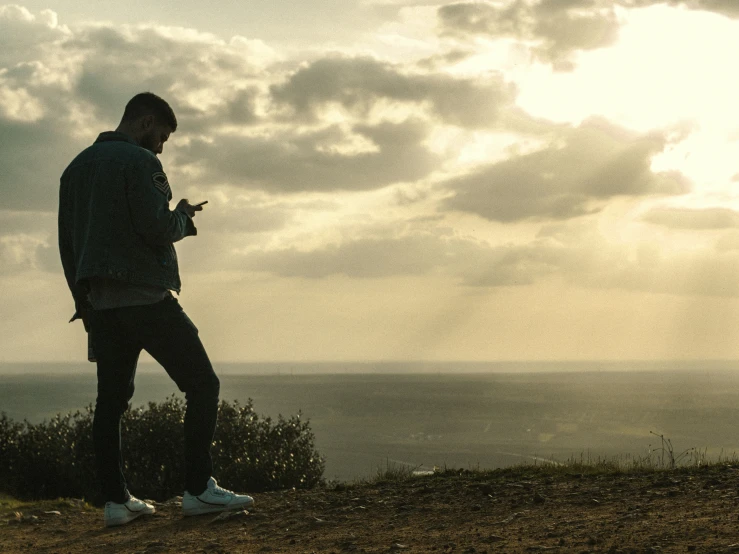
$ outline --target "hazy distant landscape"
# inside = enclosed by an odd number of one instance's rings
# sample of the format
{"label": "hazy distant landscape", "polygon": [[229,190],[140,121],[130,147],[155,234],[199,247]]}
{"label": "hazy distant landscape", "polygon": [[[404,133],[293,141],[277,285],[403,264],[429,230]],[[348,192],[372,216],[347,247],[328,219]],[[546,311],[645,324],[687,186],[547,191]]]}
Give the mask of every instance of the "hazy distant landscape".
{"label": "hazy distant landscape", "polygon": [[[495,468],[538,458],[561,460],[574,456],[644,455],[660,443],[650,430],[670,437],[677,453],[692,447],[707,449],[709,457],[728,456],[739,449],[737,426],[739,399],[739,362],[626,362],[620,363],[562,362],[555,363],[393,364],[218,364],[223,400],[254,400],[255,411],[265,416],[290,415],[301,411],[311,422],[319,452],[326,458],[326,478],[347,479],[371,475],[388,461],[430,469],[436,466]],[[0,367],[0,409],[13,419],[37,422],[59,413],[74,411],[94,402],[96,383],[94,364],[7,364]],[[137,376],[134,405],[161,400],[173,393],[180,394],[163,370],[153,365],[142,365]]]}

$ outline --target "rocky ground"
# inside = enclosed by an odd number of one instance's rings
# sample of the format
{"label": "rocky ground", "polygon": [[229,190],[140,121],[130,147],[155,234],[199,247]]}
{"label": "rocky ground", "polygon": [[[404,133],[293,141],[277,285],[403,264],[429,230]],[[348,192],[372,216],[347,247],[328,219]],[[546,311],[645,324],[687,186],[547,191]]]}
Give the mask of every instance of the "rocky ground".
{"label": "rocky ground", "polygon": [[542,468],[522,468],[484,472],[453,471],[402,480],[330,486],[318,489],[255,494],[255,509],[225,518],[211,515],[183,519],[177,499],[157,505],[157,513],[118,528],[104,529],[102,510],[73,499],[20,504],[7,499],[0,503],[0,552],[68,553],[257,552],[337,553],[352,552],[465,553],[502,552],[636,552],[739,552],[739,465],[718,465],[695,469],[614,473],[553,471]]}

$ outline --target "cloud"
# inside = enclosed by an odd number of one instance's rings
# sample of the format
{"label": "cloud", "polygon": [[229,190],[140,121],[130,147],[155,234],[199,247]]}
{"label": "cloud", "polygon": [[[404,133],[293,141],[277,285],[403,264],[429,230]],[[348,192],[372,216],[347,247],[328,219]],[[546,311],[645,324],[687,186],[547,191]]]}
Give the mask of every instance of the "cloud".
{"label": "cloud", "polygon": [[321,278],[331,275],[340,274],[356,278],[381,278],[402,275],[424,275],[439,265],[444,259],[444,246],[433,236],[409,236],[396,238],[365,238],[336,245],[327,246],[313,251],[300,251],[293,249],[250,253],[245,259],[245,268],[256,271],[265,271],[285,277]]}
{"label": "cloud", "polygon": [[18,211],[3,209],[0,212],[0,274],[5,275],[18,274],[31,271],[40,271],[51,272],[61,276],[62,270],[58,252],[56,228],[57,224],[56,214],[43,211]]}
{"label": "cloud", "polygon": [[56,232],[57,221],[56,214],[45,211],[17,211],[5,209],[0,209],[0,235],[5,235],[13,233],[23,233],[27,234],[36,233],[41,233],[50,236]]}
{"label": "cloud", "polygon": [[530,48],[531,53],[538,59],[551,64],[556,70],[572,71],[575,66],[574,54],[579,51],[599,49],[613,45],[618,39],[621,23],[616,8],[638,8],[661,4],[694,10],[714,12],[732,18],[739,18],[739,4],[734,0],[509,0],[505,2],[475,1],[450,3],[437,8],[438,26],[441,35],[463,40],[484,37],[492,39],[513,38]]}
{"label": "cloud", "polygon": [[39,15],[35,15],[25,8],[17,5],[5,5],[0,7],[0,68],[10,68],[22,63],[32,62],[45,55],[50,45],[55,45],[68,38],[71,33],[66,26],[59,25],[56,13],[50,10],[43,10]]}
{"label": "cloud", "polygon": [[207,235],[216,234],[244,236],[248,234],[275,233],[295,224],[296,217],[309,203],[301,200],[293,201],[260,193],[247,193],[235,187],[204,187],[197,189],[190,188],[182,193],[191,198],[191,202],[209,200],[202,212],[197,213],[196,225],[202,224]]}
{"label": "cloud", "polygon": [[733,251],[720,252],[706,249],[694,252],[687,252],[665,256],[655,252],[651,252],[651,260],[645,257],[638,265],[633,263],[608,275],[603,275],[605,281],[590,284],[599,288],[607,287],[679,295],[691,295],[721,297],[739,297],[739,282],[736,278],[739,268],[739,252]]}
{"label": "cloud", "polygon": [[232,255],[230,268],[259,273],[266,273],[281,278],[313,280],[339,276],[365,280],[377,280],[410,277],[446,278],[472,290],[519,287],[545,283],[589,289],[621,290],[646,293],[719,297],[739,297],[739,281],[735,278],[739,268],[739,238],[734,236],[733,244],[722,249],[674,250],[647,242],[642,245],[610,242],[601,234],[595,222],[584,221],[578,224],[567,222],[546,227],[536,238],[527,242],[493,245],[463,236],[444,234],[438,228],[428,232],[413,231],[405,234],[380,233],[304,250],[289,248],[267,250],[258,248]]}
{"label": "cloud", "polygon": [[24,210],[55,210],[58,203],[58,193],[59,179],[66,166],[85,144],[72,139],[55,119],[47,118],[31,123],[22,123],[0,118],[0,144],[4,145],[0,150],[0,188],[3,194],[3,207],[7,209]]}
{"label": "cloud", "polygon": [[662,4],[694,10],[714,12],[732,18],[739,18],[739,4],[734,0],[619,0],[619,4],[629,7],[643,7],[658,4]]}
{"label": "cloud", "polygon": [[441,186],[453,193],[442,205],[442,209],[473,213],[490,220],[509,222],[531,219],[566,219],[600,211],[605,200],[619,196],[674,195],[687,192],[689,183],[685,177],[675,172],[653,172],[650,167],[652,158],[663,150],[667,143],[667,133],[634,134],[602,119],[592,118],[575,127],[565,127],[554,130],[554,137],[550,145],[542,150],[508,159],[476,170],[469,174],[449,180]]}
{"label": "cloud", "polygon": [[536,57],[553,64],[556,69],[573,70],[572,54],[579,50],[591,50],[608,46],[616,42],[620,25],[612,2],[588,0],[543,0],[536,2],[514,0],[505,5],[488,2],[462,2],[445,5],[438,9],[439,26],[441,34],[463,39],[478,36],[493,38],[511,37],[532,45],[532,51]]}
{"label": "cloud", "polygon": [[113,128],[120,119],[124,106],[133,94],[149,88],[170,100],[189,132],[203,132],[225,124],[247,126],[258,121],[257,109],[258,83],[263,77],[259,72],[274,59],[274,54],[262,43],[236,37],[227,42],[210,35],[170,27],[87,25],[71,29],[59,25],[52,11],[34,15],[24,8],[7,6],[0,8],[0,46],[0,76],[0,164],[3,168],[0,177],[4,207],[21,210],[55,210],[57,201],[59,176],[72,158],[95,139],[98,132]]}
{"label": "cloud", "polygon": [[365,116],[382,100],[401,105],[429,105],[432,113],[446,123],[466,127],[483,127],[492,125],[498,120],[500,108],[512,105],[516,90],[498,75],[485,79],[463,79],[441,74],[412,74],[405,72],[398,66],[366,57],[348,57],[334,56],[318,60],[296,71],[283,83],[270,87],[274,102],[291,107],[291,115],[307,120],[313,120],[319,117],[322,108],[335,104],[354,114]]}
{"label": "cloud", "polygon": [[15,233],[0,236],[0,274],[5,275],[15,274],[38,270],[51,272],[61,276],[62,268],[56,244],[50,244],[49,241],[34,234]]}
{"label": "cloud", "polygon": [[642,219],[647,222],[673,229],[696,230],[715,230],[739,227],[739,212],[725,208],[690,209],[686,208],[653,208],[644,215]]}
{"label": "cloud", "polygon": [[412,276],[445,276],[467,286],[479,287],[521,286],[531,284],[559,270],[562,259],[535,242],[528,245],[504,245],[494,246],[471,238],[445,233],[440,227],[427,231],[413,231],[402,234],[392,230],[344,240],[340,243],[327,245],[310,250],[291,248],[251,251],[236,264],[247,270],[270,273],[281,277],[317,279],[338,275],[359,279],[377,279]]}
{"label": "cloud", "polygon": [[476,267],[459,266],[457,271],[465,285],[476,287],[494,287],[552,282],[567,286],[589,289],[618,290],[657,294],[669,294],[678,296],[739,297],[739,281],[735,278],[739,270],[739,235],[732,232],[719,241],[717,248],[672,249],[669,236],[665,245],[647,239],[640,243],[625,243],[609,241],[599,230],[596,223],[585,220],[579,223],[565,222],[545,226],[536,238],[526,243],[480,249],[476,254]]}
{"label": "cloud", "polygon": [[75,94],[95,108],[100,118],[116,122],[120,119],[122,108],[133,95],[144,90],[155,91],[171,100],[177,112],[184,111],[192,118],[212,120],[214,110],[222,116],[224,121],[232,121],[237,124],[250,123],[255,119],[251,87],[262,78],[261,71],[276,59],[276,55],[260,41],[249,41],[238,36],[228,42],[206,33],[200,33],[186,29],[144,25],[119,29],[106,26],[84,27],[63,45],[69,54],[82,54]]}
{"label": "cloud", "polygon": [[362,190],[379,188],[400,181],[414,181],[427,175],[438,165],[439,159],[423,145],[429,126],[420,120],[408,120],[400,123],[383,122],[375,125],[357,124],[349,128],[335,125],[313,131],[281,130],[269,136],[248,136],[218,135],[211,141],[195,139],[178,151],[178,163],[185,167],[192,165],[208,183],[226,183],[246,189],[259,189],[274,193],[309,191]]}

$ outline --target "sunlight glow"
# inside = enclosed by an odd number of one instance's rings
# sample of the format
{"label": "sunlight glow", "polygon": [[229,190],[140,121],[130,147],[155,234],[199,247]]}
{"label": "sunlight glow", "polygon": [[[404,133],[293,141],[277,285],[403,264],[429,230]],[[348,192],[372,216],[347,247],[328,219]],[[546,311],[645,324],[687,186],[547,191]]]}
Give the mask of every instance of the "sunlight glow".
{"label": "sunlight glow", "polygon": [[739,92],[739,79],[733,69],[735,53],[739,47],[737,23],[715,14],[654,6],[629,12],[627,22],[621,31],[619,43],[611,48],[580,53],[577,70],[570,73],[558,73],[542,66],[522,79],[519,105],[534,114],[556,120],[578,122],[592,114],[599,114],[641,131],[668,126],[680,121],[695,120],[727,124],[727,115],[734,110]]}

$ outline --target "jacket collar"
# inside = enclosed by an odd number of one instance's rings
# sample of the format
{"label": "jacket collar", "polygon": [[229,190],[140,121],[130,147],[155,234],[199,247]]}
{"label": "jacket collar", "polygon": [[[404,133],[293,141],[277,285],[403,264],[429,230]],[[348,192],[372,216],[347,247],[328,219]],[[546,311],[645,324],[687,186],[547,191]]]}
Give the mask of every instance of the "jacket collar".
{"label": "jacket collar", "polygon": [[121,141],[130,143],[134,145],[138,145],[130,136],[124,133],[116,131],[108,131],[100,134],[94,143],[113,141]]}

